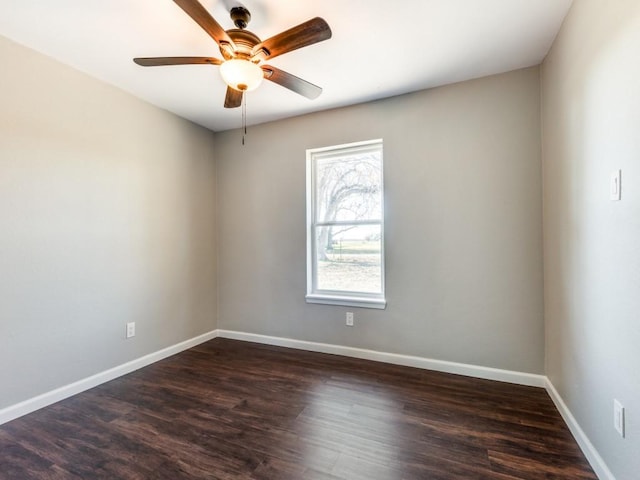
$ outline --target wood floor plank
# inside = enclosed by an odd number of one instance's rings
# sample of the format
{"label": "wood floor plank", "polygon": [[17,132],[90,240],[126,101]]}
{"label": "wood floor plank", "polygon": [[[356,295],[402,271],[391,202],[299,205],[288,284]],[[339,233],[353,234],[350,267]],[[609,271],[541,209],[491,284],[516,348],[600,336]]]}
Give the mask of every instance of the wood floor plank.
{"label": "wood floor plank", "polygon": [[545,390],[540,389],[342,357],[223,339],[216,339],[4,425],[0,427],[0,480],[85,479],[330,480],[529,480],[546,478],[596,480],[595,476]]}

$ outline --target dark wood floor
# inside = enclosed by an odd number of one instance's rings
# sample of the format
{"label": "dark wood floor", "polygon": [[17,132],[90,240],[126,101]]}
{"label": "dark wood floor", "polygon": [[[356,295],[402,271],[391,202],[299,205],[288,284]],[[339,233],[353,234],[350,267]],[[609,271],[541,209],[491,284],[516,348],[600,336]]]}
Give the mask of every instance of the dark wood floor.
{"label": "dark wood floor", "polygon": [[596,479],[545,390],[346,358],[221,339],[217,339],[4,425],[0,427],[0,479],[305,479],[332,480],[421,479]]}

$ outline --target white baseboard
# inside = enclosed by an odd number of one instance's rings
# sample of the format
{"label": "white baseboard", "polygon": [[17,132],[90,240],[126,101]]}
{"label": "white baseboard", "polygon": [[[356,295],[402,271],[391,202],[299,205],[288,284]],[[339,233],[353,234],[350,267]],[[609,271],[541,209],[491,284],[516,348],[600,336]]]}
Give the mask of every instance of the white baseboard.
{"label": "white baseboard", "polygon": [[27,414],[104,383],[139,369],[217,337],[217,331],[214,330],[147,355],[110,369],[40,395],[0,410],[0,425]]}
{"label": "white baseboard", "polygon": [[337,345],[298,340],[294,339],[261,335],[227,330],[216,330],[219,337],[304,350],[345,356],[381,362],[473,377],[544,388],[546,384],[546,376],[540,375],[492,368],[407,355],[397,354]]}
{"label": "white baseboard", "polygon": [[596,449],[578,423],[550,380],[546,377],[546,389],[551,398],[591,466],[600,480],[616,480],[604,461]]}
{"label": "white baseboard", "polygon": [[546,376],[473,365],[377,351],[330,344],[320,343],[227,330],[216,330],[217,336],[225,338],[304,350],[345,356],[425,369],[517,384],[545,388],[550,396],[594,471],[600,480],[616,480],[595,448],[577,422],[551,382]]}
{"label": "white baseboard", "polygon": [[549,379],[543,375],[512,371],[406,355],[390,353],[344,346],[218,329],[201,335],[139,358],[121,365],[0,410],[0,425],[84,391],[139,369],[215,338],[219,337],[310,351],[332,354],[430,370],[510,383],[545,388],[593,469],[600,480],[616,480],[604,461],[577,422]]}

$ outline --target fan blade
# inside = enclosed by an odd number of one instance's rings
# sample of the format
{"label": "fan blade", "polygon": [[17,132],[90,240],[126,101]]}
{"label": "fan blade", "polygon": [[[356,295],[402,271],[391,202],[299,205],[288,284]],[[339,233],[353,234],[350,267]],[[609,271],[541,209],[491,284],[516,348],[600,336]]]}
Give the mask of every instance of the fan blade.
{"label": "fan blade", "polygon": [[273,58],[288,52],[320,42],[331,38],[332,34],[330,27],[322,18],[317,17],[310,20],[272,37],[254,46],[252,53],[253,57],[261,56],[261,59]]}
{"label": "fan blade", "polygon": [[231,49],[231,53],[235,49],[235,45],[227,33],[202,5],[198,0],[174,0],[175,3],[182,9],[212,37],[220,47],[227,47]]}
{"label": "fan blade", "polygon": [[242,102],[243,92],[234,89],[228,86],[227,89],[224,106],[226,108],[235,108],[240,107]]}
{"label": "fan blade", "polygon": [[134,58],[133,61],[138,65],[147,67],[152,66],[182,65],[197,64],[202,64],[221,65],[223,62],[219,59],[211,57],[148,57],[146,58]]}
{"label": "fan blade", "polygon": [[284,71],[268,65],[261,66],[264,73],[264,78],[282,86],[309,99],[316,99],[322,92],[322,88]]}

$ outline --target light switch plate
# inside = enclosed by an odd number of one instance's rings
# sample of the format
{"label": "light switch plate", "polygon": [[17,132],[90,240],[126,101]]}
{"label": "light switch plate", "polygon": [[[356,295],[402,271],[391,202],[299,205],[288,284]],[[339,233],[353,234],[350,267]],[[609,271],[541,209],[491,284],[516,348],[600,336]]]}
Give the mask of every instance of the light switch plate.
{"label": "light switch plate", "polygon": [[611,201],[621,201],[621,170],[617,170],[612,173],[610,179],[610,197]]}
{"label": "light switch plate", "polygon": [[623,406],[619,401],[614,399],[614,427],[619,434],[624,438],[625,434],[625,414],[624,416],[625,411]]}

